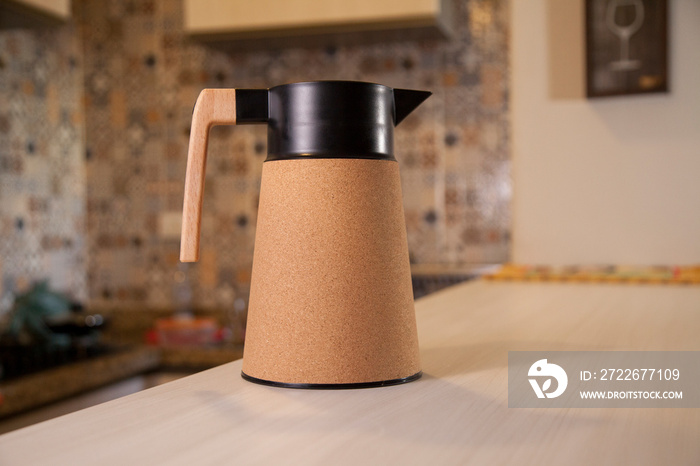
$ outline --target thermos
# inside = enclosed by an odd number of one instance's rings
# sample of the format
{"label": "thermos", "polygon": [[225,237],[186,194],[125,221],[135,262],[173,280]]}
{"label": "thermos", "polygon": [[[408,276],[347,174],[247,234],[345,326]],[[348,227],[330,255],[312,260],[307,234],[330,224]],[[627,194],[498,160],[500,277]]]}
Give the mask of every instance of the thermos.
{"label": "thermos", "polygon": [[183,215],[181,261],[190,262],[198,260],[201,213],[208,131],[212,125],[263,123],[268,124],[268,155],[263,165],[242,373],[247,381],[289,388],[360,388],[399,384],[418,379],[421,373],[404,214],[398,164],[393,153],[393,128],[429,96],[430,92],[396,89],[373,83],[342,81],[320,81],[287,84],[266,89],[203,89],[194,108],[188,156]]}

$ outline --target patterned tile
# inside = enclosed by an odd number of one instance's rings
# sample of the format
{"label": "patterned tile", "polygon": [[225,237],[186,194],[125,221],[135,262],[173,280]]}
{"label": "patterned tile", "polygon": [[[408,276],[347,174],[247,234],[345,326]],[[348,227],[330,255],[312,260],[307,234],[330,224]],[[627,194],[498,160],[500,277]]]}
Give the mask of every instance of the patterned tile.
{"label": "patterned tile", "polygon": [[11,306],[14,294],[36,280],[48,279],[53,287],[83,301],[87,299],[85,200],[86,192],[85,168],[83,159],[84,149],[83,85],[79,38],[74,24],[63,27],[43,30],[13,30],[0,32],[0,235],[0,273],[2,277],[0,291],[0,314]]}
{"label": "patterned tile", "polygon": [[96,306],[174,308],[186,306],[221,308],[244,319],[249,285],[260,178],[266,140],[265,127],[215,128],[211,133],[202,243],[204,260],[196,265],[178,264],[178,242],[159,228],[161,213],[180,211],[192,105],[203,87],[266,87],[287,82],[321,79],[353,79],[379,82],[396,87],[430,89],[434,95],[396,129],[396,155],[400,163],[411,261],[418,263],[502,262],[507,260],[510,224],[510,182],[508,100],[508,3],[500,0],[454,0],[457,28],[451,41],[411,41],[348,46],[323,46],[250,52],[193,42],[184,35],[182,1],[170,0],[112,2],[76,0],[75,23],[52,32],[0,32],[0,221],[3,297],[24,282],[47,275],[64,289]]}

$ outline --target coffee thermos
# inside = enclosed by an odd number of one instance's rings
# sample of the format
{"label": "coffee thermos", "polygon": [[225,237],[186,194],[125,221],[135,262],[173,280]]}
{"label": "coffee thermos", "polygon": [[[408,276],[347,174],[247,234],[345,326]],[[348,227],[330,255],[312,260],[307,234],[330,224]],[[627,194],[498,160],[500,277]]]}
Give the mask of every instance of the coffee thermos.
{"label": "coffee thermos", "polygon": [[287,84],[266,89],[205,89],[200,94],[194,109],[188,157],[183,214],[181,261],[190,262],[198,260],[201,213],[208,131],[212,125],[267,123],[268,127],[268,155],[263,165],[242,376],[251,382],[292,388],[359,388],[398,384],[418,379],[421,373],[399,169],[393,150],[393,128],[429,96],[430,92],[396,89],[373,83],[342,81],[322,81]]}

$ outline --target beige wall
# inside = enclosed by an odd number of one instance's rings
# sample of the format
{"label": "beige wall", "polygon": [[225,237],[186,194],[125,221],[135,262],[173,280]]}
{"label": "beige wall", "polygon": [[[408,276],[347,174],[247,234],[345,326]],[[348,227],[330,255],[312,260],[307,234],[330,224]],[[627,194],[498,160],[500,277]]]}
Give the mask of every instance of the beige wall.
{"label": "beige wall", "polygon": [[[670,0],[670,94],[597,99],[552,99],[550,76],[547,18],[550,2],[571,2],[576,0],[530,0],[511,2],[512,125],[514,194],[513,211],[514,224],[512,261],[520,263],[565,264],[679,264],[700,263],[700,43],[700,2],[696,0]],[[582,44],[571,43],[572,53],[580,55]]]}

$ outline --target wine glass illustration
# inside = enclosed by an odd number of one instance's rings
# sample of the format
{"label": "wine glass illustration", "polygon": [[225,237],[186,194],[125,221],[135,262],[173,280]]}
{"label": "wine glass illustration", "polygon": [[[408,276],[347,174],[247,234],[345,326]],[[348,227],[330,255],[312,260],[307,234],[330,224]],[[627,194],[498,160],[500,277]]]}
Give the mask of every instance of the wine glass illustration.
{"label": "wine glass illustration", "polygon": [[[641,60],[630,60],[629,55],[629,43],[630,39],[641,27],[644,21],[644,6],[641,0],[612,0],[607,4],[606,17],[606,25],[611,32],[620,38],[620,60],[616,61],[610,63],[610,69],[618,71],[627,71],[639,68],[641,65]],[[634,7],[634,19],[630,24],[622,26],[618,25],[616,19],[616,13],[619,8],[627,7],[629,6]]]}

